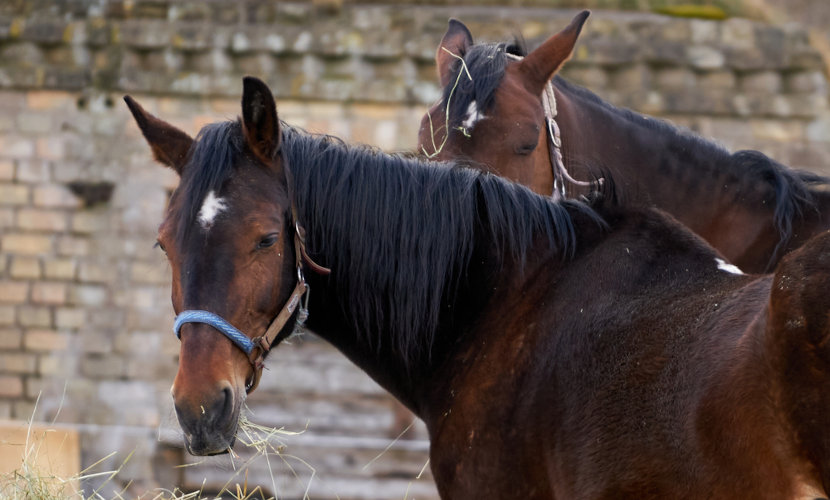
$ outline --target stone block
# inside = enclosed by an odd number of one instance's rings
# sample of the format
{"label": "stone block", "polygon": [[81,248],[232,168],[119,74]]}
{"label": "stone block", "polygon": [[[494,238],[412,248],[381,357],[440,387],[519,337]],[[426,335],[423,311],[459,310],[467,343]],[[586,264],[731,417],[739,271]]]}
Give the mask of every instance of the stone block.
{"label": "stone block", "polygon": [[14,305],[8,305],[0,303],[0,325],[5,326],[12,325],[16,323],[16,311]]}
{"label": "stone block", "polygon": [[70,342],[70,337],[68,334],[48,329],[27,329],[24,334],[23,339],[26,350],[34,352],[65,351],[69,348]]}
{"label": "stone block", "polygon": [[91,244],[89,239],[80,237],[70,236],[62,236],[58,238],[57,245],[57,251],[60,256],[71,256],[75,257],[88,256],[91,251]]}
{"label": "stone block", "polygon": [[85,309],[77,307],[59,307],[55,309],[55,327],[60,330],[79,329],[83,327],[87,321],[87,313]]}
{"label": "stone block", "polygon": [[63,160],[66,152],[65,141],[62,137],[51,136],[47,137],[41,137],[36,140],[36,157],[41,160]]}
{"label": "stone block", "polygon": [[55,45],[65,42],[64,38],[67,34],[68,22],[58,19],[38,18],[36,17],[27,19],[21,35],[21,39],[43,45]]}
{"label": "stone block", "polygon": [[33,306],[28,305],[24,306],[18,306],[17,311],[18,323],[22,326],[36,328],[50,328],[52,325],[52,312],[50,308],[45,306]]}
{"label": "stone block", "polygon": [[807,93],[826,94],[828,91],[828,81],[824,74],[820,71],[800,71],[791,74],[787,74],[785,78],[785,89],[791,93]]}
{"label": "stone block", "polygon": [[105,287],[98,285],[76,285],[69,288],[69,304],[88,306],[101,306],[107,303],[108,299],[108,293]]}
{"label": "stone block", "polygon": [[37,111],[49,111],[54,110],[67,111],[71,111],[75,109],[78,96],[74,93],[63,91],[47,90],[39,90],[25,93],[27,108]]}
{"label": "stone block", "polygon": [[90,353],[104,354],[113,352],[113,334],[96,329],[84,329],[79,332],[79,341],[81,352]]}
{"label": "stone block", "polygon": [[37,360],[35,355],[30,353],[24,353],[20,352],[8,353],[0,352],[0,373],[27,374],[35,373],[37,365]]}
{"label": "stone block", "polygon": [[120,29],[120,40],[125,46],[141,50],[147,50],[162,49],[168,46],[171,42],[173,25],[161,21],[139,20],[130,20],[121,24]]}
{"label": "stone block", "polygon": [[712,46],[702,45],[691,45],[686,48],[686,57],[691,67],[700,70],[711,70],[721,68],[725,66],[726,59],[724,53],[717,48]]}
{"label": "stone block", "polygon": [[87,234],[104,232],[111,229],[110,212],[103,208],[94,210],[86,210],[73,214],[71,225],[73,232]]}
{"label": "stone block", "polygon": [[782,88],[782,79],[780,73],[773,71],[762,71],[744,74],[740,79],[741,84],[740,87],[744,92],[753,92],[773,94],[779,93]]}
{"label": "stone block", "polygon": [[31,231],[42,231],[61,232],[66,230],[68,226],[67,220],[68,218],[65,212],[57,210],[29,209],[21,209],[17,215],[17,226],[21,229]]}
{"label": "stone block", "polygon": [[27,185],[8,183],[0,183],[0,205],[10,205],[17,206],[26,205],[29,203],[30,195],[30,189]]}
{"label": "stone block", "polygon": [[19,398],[23,396],[23,377],[16,375],[0,375],[0,397],[7,398]]}
{"label": "stone block", "polygon": [[625,91],[630,89],[637,90],[649,89],[652,85],[652,74],[648,67],[644,64],[633,64],[624,66],[613,72],[611,77],[612,85],[617,89]]}
{"label": "stone block", "polygon": [[41,263],[39,258],[26,256],[12,256],[9,271],[10,276],[15,279],[30,279],[35,280],[42,277]]}
{"label": "stone block", "polygon": [[37,207],[58,208],[76,208],[80,207],[82,203],[80,199],[75,196],[66,186],[54,184],[36,186],[33,193],[34,203]]}
{"label": "stone block", "polygon": [[0,206],[0,233],[6,232],[11,229],[14,225],[15,213],[12,208],[4,208]]}
{"label": "stone block", "polygon": [[16,350],[22,347],[22,330],[15,328],[9,328],[0,328],[0,349],[7,350]]}
{"label": "stone block", "polygon": [[18,281],[4,280],[0,282],[0,303],[13,304],[23,304],[28,300],[30,285],[27,281]]}
{"label": "stone block", "polygon": [[50,170],[49,165],[45,160],[18,160],[17,165],[15,178],[20,182],[25,183],[48,183],[50,179]]}
{"label": "stone block", "polygon": [[0,248],[5,253],[11,253],[23,255],[42,255],[51,253],[53,246],[52,236],[28,234],[11,233],[3,236],[1,241],[2,245]]}
{"label": "stone block", "polygon": [[74,354],[69,354],[65,352],[44,352],[38,356],[38,365],[37,370],[38,374],[44,377],[62,377],[67,378],[72,377],[78,374],[78,356]]}
{"label": "stone block", "polygon": [[700,87],[708,89],[732,89],[736,87],[737,82],[737,78],[735,74],[732,70],[725,69],[723,70],[707,71],[702,73],[698,73],[698,83]]}
{"label": "stone block", "polygon": [[50,258],[45,260],[43,268],[44,268],[44,276],[48,279],[55,279],[70,280],[74,279],[76,267],[77,265],[75,260],[63,258]]}
{"label": "stone block", "polygon": [[49,114],[36,112],[24,112],[16,116],[17,129],[22,132],[36,134],[44,134],[50,132],[53,127],[52,118]]}
{"label": "stone block", "polygon": [[65,303],[67,298],[67,283],[55,282],[38,281],[32,284],[31,297],[33,303],[40,304],[46,304],[55,305]]}
{"label": "stone block", "polygon": [[680,91],[697,86],[697,78],[696,73],[686,68],[665,68],[655,72],[654,80],[658,88],[669,90]]}
{"label": "stone block", "polygon": [[113,279],[114,275],[112,266],[102,265],[90,262],[84,262],[80,264],[79,269],[78,277],[81,282],[88,283],[105,283]]}
{"label": "stone block", "polygon": [[103,356],[94,353],[85,355],[81,360],[80,365],[80,371],[82,375],[92,379],[118,379],[123,377],[126,372],[126,365],[125,361],[120,355],[110,354]]}
{"label": "stone block", "polygon": [[27,137],[16,135],[4,135],[0,137],[0,157],[20,159],[32,158],[34,155],[35,147],[33,139]]}
{"label": "stone block", "polygon": [[14,162],[11,160],[0,160],[0,181],[9,181],[14,178],[15,168]]}
{"label": "stone block", "polygon": [[130,271],[132,281],[137,283],[148,284],[169,285],[171,277],[169,265],[165,262],[161,260],[154,262],[144,262],[138,261],[132,263]]}

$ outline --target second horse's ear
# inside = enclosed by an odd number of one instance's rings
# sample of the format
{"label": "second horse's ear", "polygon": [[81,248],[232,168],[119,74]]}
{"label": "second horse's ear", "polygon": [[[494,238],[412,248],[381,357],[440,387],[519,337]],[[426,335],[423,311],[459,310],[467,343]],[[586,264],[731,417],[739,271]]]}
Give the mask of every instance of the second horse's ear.
{"label": "second horse's ear", "polygon": [[442,87],[446,87],[450,82],[452,78],[451,69],[453,64],[459,57],[463,58],[467,50],[473,43],[473,38],[468,28],[461,22],[455,19],[450,19],[447,32],[445,34],[436,52],[436,64],[440,83]]}
{"label": "second horse's ear", "polygon": [[188,154],[193,143],[193,139],[184,132],[164,121],[157,118],[145,110],[139,103],[129,96],[125,96],[124,100],[135,119],[143,135],[150,146],[155,159],[165,165],[172,168],[181,176]]}
{"label": "second horse's ear", "polygon": [[251,151],[264,163],[271,165],[280,145],[281,136],[275,101],[269,88],[265,83],[254,77],[244,77],[243,82],[242,111],[242,120],[244,136]]}
{"label": "second horse's ear", "polygon": [[572,55],[574,47],[582,28],[591,12],[586,10],[574,17],[567,27],[551,37],[540,46],[527,55],[521,62],[521,69],[530,79],[533,84],[535,93],[537,87],[540,94],[546,84]]}

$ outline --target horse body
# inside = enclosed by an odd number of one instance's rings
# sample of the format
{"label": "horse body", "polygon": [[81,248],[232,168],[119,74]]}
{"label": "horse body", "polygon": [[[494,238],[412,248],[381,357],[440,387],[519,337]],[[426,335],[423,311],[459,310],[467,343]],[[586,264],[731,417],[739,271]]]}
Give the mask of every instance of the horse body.
{"label": "horse body", "polygon": [[[824,234],[785,258],[771,277],[741,275],[699,238],[659,211],[551,200],[489,174],[393,156],[288,129],[278,121],[272,96],[262,81],[246,78],[241,122],[218,124],[194,141],[131,103],[131,108],[158,158],[183,175],[158,237],[172,263],[174,309],[211,308],[254,337],[277,315],[297,277],[296,261],[311,287],[308,326],[335,346],[424,420],[431,438],[430,463],[442,498],[616,499],[621,498],[799,498],[805,483],[819,492],[830,484],[829,394],[830,390],[826,285],[830,279],[830,234]],[[210,325],[183,325],[181,360],[172,393],[189,451],[212,455],[232,445],[246,380],[258,369]],[[301,236],[311,259],[332,269],[330,275],[316,274],[295,255]],[[211,217],[202,216],[206,206],[219,207]]]}
{"label": "horse body", "polygon": [[[748,272],[769,272],[783,255],[804,243],[809,237],[830,227],[830,198],[813,187],[828,184],[827,178],[790,170],[756,151],[742,151],[732,154],[716,144],[676,128],[657,119],[612,106],[590,92],[554,75],[570,56],[588,12],[581,13],[570,25],[520,60],[514,60],[525,51],[515,44],[473,44],[472,36],[462,23],[453,20],[436,53],[439,78],[445,89],[443,98],[424,115],[419,135],[419,149],[431,157],[443,160],[466,157],[473,165],[524,184],[540,194],[550,195],[554,190],[554,169],[546,120],[543,94],[551,79],[557,112],[555,119],[561,131],[563,164],[573,177],[588,182],[610,173],[628,202],[654,206],[671,214],[705,239],[733,263]],[[584,194],[588,190],[565,182],[569,196]]]}

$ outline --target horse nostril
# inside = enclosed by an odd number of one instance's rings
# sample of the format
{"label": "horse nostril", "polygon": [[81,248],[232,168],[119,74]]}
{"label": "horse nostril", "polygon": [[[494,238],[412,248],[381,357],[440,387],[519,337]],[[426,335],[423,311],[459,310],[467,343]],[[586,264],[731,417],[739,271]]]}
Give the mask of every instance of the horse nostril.
{"label": "horse nostril", "polygon": [[222,389],[223,397],[220,401],[220,405],[219,409],[220,411],[219,415],[223,421],[230,417],[233,411],[233,392],[230,387],[226,387]]}

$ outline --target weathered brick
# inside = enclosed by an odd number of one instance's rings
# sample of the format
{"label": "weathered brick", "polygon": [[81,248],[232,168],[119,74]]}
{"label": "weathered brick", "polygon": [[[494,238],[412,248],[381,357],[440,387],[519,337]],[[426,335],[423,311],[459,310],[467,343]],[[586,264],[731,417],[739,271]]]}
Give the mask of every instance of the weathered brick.
{"label": "weathered brick", "polygon": [[762,92],[770,94],[776,94],[780,92],[782,87],[782,79],[780,74],[775,71],[762,71],[745,74],[741,79],[741,90],[748,92]]}
{"label": "weathered brick", "polygon": [[35,110],[68,110],[74,108],[77,100],[77,95],[73,93],[62,91],[31,91],[26,93],[26,104],[28,108]]}
{"label": "weathered brick", "polygon": [[20,420],[29,420],[33,418],[35,410],[35,406],[34,402],[27,400],[18,400],[13,402],[12,418]]}
{"label": "weathered brick", "polygon": [[15,328],[2,328],[0,331],[0,349],[11,350],[19,349],[22,345],[22,330]]}
{"label": "weathered brick", "polygon": [[131,279],[137,283],[167,285],[170,281],[170,266],[163,262],[140,262],[134,262],[131,266]]}
{"label": "weathered brick", "polygon": [[105,287],[97,285],[77,285],[70,288],[69,295],[69,303],[79,305],[96,306],[100,306],[106,303],[108,298],[108,293]]}
{"label": "weathered brick", "polygon": [[57,251],[59,255],[64,256],[81,257],[90,255],[91,251],[91,246],[90,241],[86,238],[71,236],[63,236],[58,238],[57,245]]}
{"label": "weathered brick", "polygon": [[45,231],[58,232],[65,231],[68,226],[67,220],[68,218],[65,212],[57,210],[31,209],[21,209],[18,213],[17,220],[17,224],[20,229],[35,231]]}
{"label": "weathered brick", "polygon": [[125,361],[121,356],[112,354],[104,356],[96,354],[88,354],[82,359],[80,364],[81,372],[84,376],[94,379],[114,379],[121,378],[126,372],[126,365]]}
{"label": "weathered brick", "polygon": [[0,372],[5,373],[15,373],[19,374],[34,373],[37,365],[36,355],[29,353],[16,352],[14,353],[0,353]]}
{"label": "weathered brick", "polygon": [[12,278],[19,279],[38,279],[42,276],[40,259],[35,257],[19,256],[12,256],[9,273]]}
{"label": "weathered brick", "polygon": [[25,331],[23,338],[24,342],[24,347],[29,351],[64,351],[68,349],[70,341],[69,335],[65,333],[47,329],[29,329]]}
{"label": "weathered brick", "polygon": [[74,355],[68,355],[63,352],[58,353],[50,352],[45,352],[38,356],[38,363],[37,372],[42,376],[48,376],[69,377],[77,375],[78,356]]}
{"label": "weathered brick", "polygon": [[65,158],[66,152],[66,142],[63,137],[53,136],[49,136],[47,137],[39,137],[36,142],[36,157],[43,160],[61,160]]}
{"label": "weathered brick", "polygon": [[62,304],[66,301],[67,295],[67,283],[38,281],[32,285],[31,296],[33,302],[39,304]]}
{"label": "weathered brick", "polygon": [[0,419],[9,420],[12,418],[12,403],[9,401],[0,401]]}
{"label": "weathered brick", "polygon": [[102,232],[111,228],[109,211],[100,210],[78,212],[72,216],[72,231],[79,233],[89,233]]}
{"label": "weathered brick", "polygon": [[26,302],[28,295],[30,286],[28,282],[22,281],[16,281],[4,280],[0,282],[0,303],[4,303],[21,304]]}
{"label": "weathered brick", "polygon": [[9,181],[13,179],[15,170],[14,163],[12,160],[0,160],[0,181]]}
{"label": "weathered brick", "polygon": [[52,312],[49,307],[39,306],[18,306],[17,310],[18,322],[21,326],[39,328],[48,328],[52,326]]}
{"label": "weathered brick", "polygon": [[6,208],[0,207],[0,233],[2,233],[14,226],[15,214],[14,210],[11,208]]}
{"label": "weathered brick", "polygon": [[42,113],[25,112],[17,115],[17,126],[18,130],[25,133],[40,134],[48,133],[52,128],[52,119],[50,115]]}
{"label": "weathered brick", "polygon": [[14,135],[5,135],[0,137],[0,156],[8,158],[22,159],[34,157],[35,145],[34,140],[26,137]]}
{"label": "weathered brick", "polygon": [[112,266],[97,265],[97,263],[84,262],[80,264],[78,275],[78,279],[82,282],[87,283],[105,283],[111,280],[113,276]]}
{"label": "weathered brick", "polygon": [[84,329],[79,332],[78,341],[82,352],[104,354],[113,352],[113,337],[110,333],[97,329]]}
{"label": "weathered brick", "polygon": [[2,236],[2,252],[9,253],[27,255],[40,255],[50,253],[52,250],[53,244],[51,236],[45,235],[23,234],[13,233]]}
{"label": "weathered brick", "polygon": [[19,398],[23,396],[23,380],[21,376],[11,375],[0,375],[0,397],[11,398]]}
{"label": "weathered brick", "polygon": [[0,325],[4,326],[8,326],[16,323],[16,311],[14,306],[8,305],[0,304]]}
{"label": "weathered brick", "polygon": [[39,207],[58,208],[77,208],[81,206],[82,202],[65,186],[52,184],[48,185],[36,186],[33,193],[34,204]]}
{"label": "weathered brick", "polygon": [[42,160],[33,160],[18,160],[17,162],[16,175],[15,176],[18,181],[24,183],[47,183],[50,179],[50,171],[48,163]]}
{"label": "weathered brick", "polygon": [[59,307],[55,309],[55,327],[61,330],[68,329],[78,329],[84,326],[87,320],[87,314],[85,309],[74,307]]}
{"label": "weathered brick", "polygon": [[51,382],[41,378],[31,377],[26,377],[25,382],[25,393],[28,398],[32,399],[36,399],[44,394],[49,388]]}
{"label": "weathered brick", "polygon": [[30,189],[28,186],[20,184],[2,183],[0,186],[0,205],[25,205],[29,203]]}
{"label": "weathered brick", "polygon": [[49,279],[64,279],[69,280],[74,279],[76,267],[77,266],[76,261],[66,258],[50,258],[45,261],[44,266],[44,276]]}

